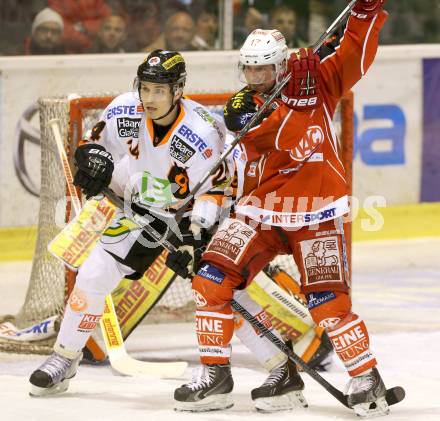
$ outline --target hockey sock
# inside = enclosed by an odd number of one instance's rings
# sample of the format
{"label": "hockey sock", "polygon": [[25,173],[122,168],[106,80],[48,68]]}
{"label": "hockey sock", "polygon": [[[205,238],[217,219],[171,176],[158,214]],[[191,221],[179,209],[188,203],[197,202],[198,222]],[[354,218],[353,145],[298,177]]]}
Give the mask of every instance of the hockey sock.
{"label": "hockey sock", "polygon": [[229,344],[233,334],[234,324],[232,310],[229,305],[229,308],[218,311],[204,311],[196,310],[196,329],[199,346],[199,351],[200,359],[203,364],[225,364],[229,363],[231,352],[231,348]]}
{"label": "hockey sock", "polygon": [[370,349],[369,336],[364,322],[359,316],[353,313],[349,313],[346,317],[339,322],[336,326],[327,330],[329,338],[337,355],[345,366],[350,376],[356,376],[363,373],[377,364],[376,360]]}
{"label": "hockey sock", "polygon": [[63,319],[57,339],[55,349],[61,349],[67,352],[79,353],[85,345],[92,332],[99,322],[104,308],[104,299],[105,295],[87,292],[75,287],[72,293],[67,304]]}
{"label": "hockey sock", "polygon": [[203,270],[198,271],[212,275],[209,279],[198,274],[194,277],[192,283],[193,295],[196,306],[196,330],[199,347],[199,353],[202,364],[228,364],[230,359],[231,350],[230,343],[234,330],[234,325],[232,309],[230,301],[233,297],[234,282],[213,266],[209,264],[205,264]]}

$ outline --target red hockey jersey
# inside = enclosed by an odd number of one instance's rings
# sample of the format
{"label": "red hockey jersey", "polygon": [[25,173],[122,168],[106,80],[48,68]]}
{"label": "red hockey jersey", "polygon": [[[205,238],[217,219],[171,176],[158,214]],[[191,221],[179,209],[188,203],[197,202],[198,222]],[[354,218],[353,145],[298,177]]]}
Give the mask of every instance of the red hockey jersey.
{"label": "red hockey jersey", "polygon": [[260,124],[249,131],[241,142],[247,156],[244,177],[242,197],[236,205],[236,213],[266,224],[284,227],[299,227],[333,219],[348,213],[349,207],[344,167],[341,161],[338,140],[332,121],[336,106],[340,98],[360,80],[374,60],[378,45],[379,31],[387,19],[387,13],[382,11],[370,21],[360,20],[351,16],[340,44],[334,53],[321,60],[321,84],[323,96],[323,104],[310,112],[294,111],[282,105]]}

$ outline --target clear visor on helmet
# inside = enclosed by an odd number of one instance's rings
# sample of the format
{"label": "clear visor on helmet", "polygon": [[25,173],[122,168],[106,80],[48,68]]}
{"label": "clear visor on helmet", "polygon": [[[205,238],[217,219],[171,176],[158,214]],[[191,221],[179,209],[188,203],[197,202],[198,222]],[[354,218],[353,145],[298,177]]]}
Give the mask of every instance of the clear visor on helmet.
{"label": "clear visor on helmet", "polygon": [[162,84],[135,80],[135,88],[139,93],[141,102],[145,105],[146,104],[152,104],[171,103],[173,97],[170,90],[170,86],[167,84]]}
{"label": "clear visor on helmet", "polygon": [[239,79],[240,81],[249,85],[255,85],[271,83],[277,81],[277,75],[276,70],[274,64],[258,65],[244,65],[241,63],[239,63]]}

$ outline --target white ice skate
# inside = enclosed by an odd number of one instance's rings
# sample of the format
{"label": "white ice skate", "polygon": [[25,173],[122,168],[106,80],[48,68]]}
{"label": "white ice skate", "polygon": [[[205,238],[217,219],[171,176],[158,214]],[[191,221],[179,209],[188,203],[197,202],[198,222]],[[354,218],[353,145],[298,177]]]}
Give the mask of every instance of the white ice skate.
{"label": "white ice skate", "polygon": [[36,397],[37,397],[61,393],[67,390],[69,385],[70,379],[75,376],[79,363],[82,357],[82,352],[74,359],[69,359],[55,352],[37,369],[33,372],[29,380],[32,386],[31,387],[30,395]]}

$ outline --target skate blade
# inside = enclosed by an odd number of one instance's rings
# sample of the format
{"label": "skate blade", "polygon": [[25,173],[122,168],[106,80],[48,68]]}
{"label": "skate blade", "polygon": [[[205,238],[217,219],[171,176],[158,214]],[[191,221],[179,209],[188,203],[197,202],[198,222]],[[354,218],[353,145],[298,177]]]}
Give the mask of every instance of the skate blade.
{"label": "skate blade", "polygon": [[28,394],[32,397],[41,397],[59,394],[64,392],[68,389],[69,385],[70,379],[64,379],[63,381],[58,384],[48,388],[39,387],[34,385],[31,385],[31,390]]}
{"label": "skate blade", "polygon": [[382,397],[374,402],[369,402],[356,405],[352,408],[359,417],[366,418],[370,418],[388,415],[390,411],[388,404],[385,397]]}
{"label": "skate blade", "polygon": [[195,402],[185,402],[175,401],[175,410],[181,412],[205,412],[219,410],[227,409],[233,406],[232,396],[229,394],[218,394],[209,396],[199,401]]}
{"label": "skate blade", "polygon": [[260,412],[268,413],[273,412],[286,411],[296,409],[300,409],[307,408],[308,404],[306,400],[303,395],[302,391],[293,391],[287,393],[283,395],[276,396],[263,398],[259,398],[254,400],[256,410]]}

